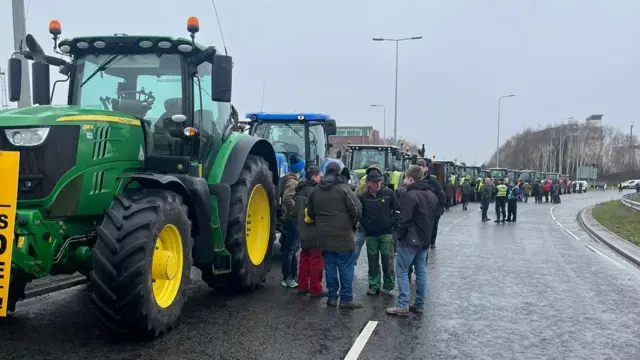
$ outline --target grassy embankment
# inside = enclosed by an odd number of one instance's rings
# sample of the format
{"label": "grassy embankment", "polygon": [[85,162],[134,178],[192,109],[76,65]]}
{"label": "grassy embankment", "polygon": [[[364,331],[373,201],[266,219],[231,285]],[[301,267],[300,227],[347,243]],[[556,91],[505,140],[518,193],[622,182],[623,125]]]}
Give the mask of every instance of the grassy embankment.
{"label": "grassy embankment", "polygon": [[605,202],[597,205],[593,209],[592,214],[595,220],[599,222],[603,226],[617,235],[639,246],[640,246],[640,212],[627,207],[619,200]]}

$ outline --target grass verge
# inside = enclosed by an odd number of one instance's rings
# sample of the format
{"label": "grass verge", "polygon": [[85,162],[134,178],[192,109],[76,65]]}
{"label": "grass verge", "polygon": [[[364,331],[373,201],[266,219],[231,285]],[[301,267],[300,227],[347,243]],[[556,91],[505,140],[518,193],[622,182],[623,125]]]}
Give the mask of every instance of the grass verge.
{"label": "grass verge", "polygon": [[615,200],[602,203],[595,206],[592,211],[592,215],[596,221],[609,230],[619,236],[633,243],[638,246],[640,246],[640,212],[627,207],[619,200]]}

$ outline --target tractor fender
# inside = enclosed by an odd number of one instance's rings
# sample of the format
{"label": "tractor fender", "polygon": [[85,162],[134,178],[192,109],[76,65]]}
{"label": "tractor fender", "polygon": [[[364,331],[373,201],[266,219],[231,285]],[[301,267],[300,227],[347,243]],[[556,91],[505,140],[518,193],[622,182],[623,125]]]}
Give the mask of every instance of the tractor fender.
{"label": "tractor fender", "polygon": [[225,165],[222,177],[220,182],[231,186],[237,181],[242,171],[243,167],[248,155],[256,155],[266,159],[273,176],[273,183],[277,186],[279,178],[279,170],[274,149],[272,145],[267,140],[251,136],[242,136],[238,142],[234,146],[230,153]]}
{"label": "tractor fender", "polygon": [[195,265],[202,264],[213,264],[215,248],[212,239],[211,214],[211,198],[212,193],[205,179],[184,174],[177,174],[134,173],[123,175],[121,178],[140,184],[143,188],[160,189],[164,189],[172,191],[180,195],[183,199],[189,210],[189,217],[192,222],[192,235],[194,239],[193,256]]}

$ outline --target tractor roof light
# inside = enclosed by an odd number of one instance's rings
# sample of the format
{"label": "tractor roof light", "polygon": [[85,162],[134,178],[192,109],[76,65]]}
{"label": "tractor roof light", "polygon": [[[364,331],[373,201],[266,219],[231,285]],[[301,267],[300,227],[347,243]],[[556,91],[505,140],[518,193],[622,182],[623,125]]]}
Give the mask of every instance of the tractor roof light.
{"label": "tractor roof light", "polygon": [[57,20],[51,20],[49,24],[49,32],[56,40],[61,34],[62,30],[61,23]]}
{"label": "tractor roof light", "polygon": [[190,34],[194,35],[199,32],[200,27],[198,18],[194,16],[192,16],[188,18],[187,23],[187,30]]}

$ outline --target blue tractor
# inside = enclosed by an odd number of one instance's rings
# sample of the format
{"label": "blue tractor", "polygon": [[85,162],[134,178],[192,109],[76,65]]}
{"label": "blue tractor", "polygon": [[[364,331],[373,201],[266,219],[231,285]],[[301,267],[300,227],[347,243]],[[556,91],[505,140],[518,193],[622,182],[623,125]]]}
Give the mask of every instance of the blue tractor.
{"label": "blue tractor", "polygon": [[[344,171],[345,165],[341,160],[329,158],[328,153],[332,145],[328,142],[328,137],[337,133],[336,121],[328,115],[315,113],[249,113],[245,116],[249,121],[249,134],[258,137],[266,139],[274,146],[280,178],[292,170],[300,174],[300,178],[304,178],[306,169],[312,166],[320,166],[325,174],[328,163],[337,162]],[[282,216],[284,212],[282,208],[282,197],[284,190],[284,181],[279,181],[278,216],[277,230],[280,234],[279,241],[282,246],[287,235],[282,222]],[[348,177],[348,169],[342,173]]]}
{"label": "blue tractor", "polygon": [[328,142],[328,137],[336,134],[336,122],[329,115],[316,113],[248,113],[246,117],[250,125],[249,134],[255,136],[266,139],[274,145],[280,177],[284,176],[290,169],[300,168],[300,161],[303,161],[301,178],[304,178],[304,170],[311,166],[320,166],[324,174],[327,165],[332,162],[338,162],[343,169],[344,163],[340,160],[327,157],[332,145]]}

